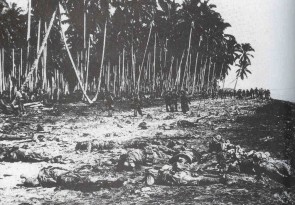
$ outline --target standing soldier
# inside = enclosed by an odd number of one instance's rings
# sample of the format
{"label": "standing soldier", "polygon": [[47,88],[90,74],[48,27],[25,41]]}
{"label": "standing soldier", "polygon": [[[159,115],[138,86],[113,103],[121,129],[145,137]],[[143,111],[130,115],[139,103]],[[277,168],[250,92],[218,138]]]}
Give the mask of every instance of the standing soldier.
{"label": "standing soldier", "polygon": [[187,96],[185,91],[181,91],[181,98],[180,96],[181,102],[181,108],[183,113],[186,114],[187,111],[189,111],[189,107],[190,101],[188,97]]}
{"label": "standing soldier", "polygon": [[246,96],[244,96],[248,99],[250,97],[250,93],[248,89],[246,91]]}
{"label": "standing soldier", "polygon": [[223,94],[223,89],[219,89],[218,91],[218,95],[217,99],[219,97],[221,99],[223,99],[224,92]]}
{"label": "standing soldier", "polygon": [[246,91],[244,90],[242,90],[242,95],[241,97],[243,100],[246,96]]}
{"label": "standing soldier", "polygon": [[268,101],[270,98],[270,90],[267,89],[266,92],[266,96],[265,96]]}
{"label": "standing soldier", "polygon": [[112,117],[112,112],[114,108],[114,101],[113,97],[111,93],[107,91],[105,97],[105,104],[108,111],[108,117]]}
{"label": "standing soldier", "polygon": [[170,91],[166,91],[164,95],[164,99],[166,107],[166,112],[173,111],[173,108],[171,104],[172,102],[172,96]]}
{"label": "standing soldier", "polygon": [[207,92],[205,88],[203,88],[202,91],[202,97],[203,99],[207,98]]}
{"label": "standing soldier", "polygon": [[[172,105],[171,106],[173,111],[176,110],[174,111],[178,112],[177,103],[178,99],[178,95],[176,89],[173,89],[173,91],[171,95]],[[173,107],[174,105],[174,109]]]}
{"label": "standing soldier", "polygon": [[254,98],[258,98],[259,94],[258,88],[256,87],[254,91]]}
{"label": "standing soldier", "polygon": [[231,94],[230,92],[231,98],[236,98],[237,92],[234,88],[233,92],[231,89]]}
{"label": "standing soldier", "polygon": [[249,93],[252,100],[254,97],[254,91],[252,87],[250,90],[250,93]]}
{"label": "standing soldier", "polygon": [[236,98],[238,99],[242,99],[242,91],[243,90],[239,89],[236,94]]}
{"label": "standing soldier", "polygon": [[42,102],[45,106],[46,105],[50,104],[50,94],[48,92],[47,93],[45,89],[42,89]]}
{"label": "standing soldier", "polygon": [[27,97],[26,92],[25,94],[26,88],[26,86],[23,86],[20,90],[16,91],[14,100],[13,100],[11,105],[12,105],[13,109],[14,107],[14,106],[18,105],[19,115],[20,113],[20,115],[25,113],[24,103]]}
{"label": "standing soldier", "polygon": [[137,117],[137,112],[142,116],[143,116],[141,108],[142,104],[140,99],[139,96],[140,95],[138,95],[134,93],[133,95],[132,102],[131,104],[133,109],[134,109],[134,117]]}
{"label": "standing soldier", "polygon": [[264,98],[263,94],[264,96],[264,92],[262,88],[260,88],[258,92],[259,94],[259,98],[263,100]]}

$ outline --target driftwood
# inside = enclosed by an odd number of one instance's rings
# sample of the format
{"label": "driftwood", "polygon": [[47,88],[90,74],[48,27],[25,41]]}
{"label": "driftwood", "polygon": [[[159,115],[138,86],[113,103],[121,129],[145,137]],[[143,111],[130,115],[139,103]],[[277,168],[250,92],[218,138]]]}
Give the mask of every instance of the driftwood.
{"label": "driftwood", "polygon": [[[24,103],[24,107],[32,107],[45,106],[40,102],[32,102],[28,103]],[[18,105],[15,105],[14,108],[18,108]]]}

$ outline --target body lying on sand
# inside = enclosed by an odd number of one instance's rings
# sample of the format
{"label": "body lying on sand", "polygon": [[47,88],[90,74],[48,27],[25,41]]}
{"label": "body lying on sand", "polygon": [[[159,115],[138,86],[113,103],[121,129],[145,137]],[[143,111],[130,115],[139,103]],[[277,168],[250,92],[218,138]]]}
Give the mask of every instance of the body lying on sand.
{"label": "body lying on sand", "polygon": [[[202,151],[190,148],[180,141],[155,141],[141,145],[142,149],[132,149],[121,156],[117,164],[117,168],[112,171],[113,175],[107,177],[102,173],[97,174],[94,167],[90,166],[86,167],[80,167],[73,171],[57,167],[50,166],[42,168],[36,179],[23,177],[25,186],[37,186],[50,187],[55,186],[70,189],[81,190],[86,189],[93,190],[97,190],[104,187],[119,187],[129,182],[128,180],[122,173],[123,169],[134,171],[136,167],[145,166],[145,175],[144,180],[147,185],[159,184],[166,185],[189,186],[195,186],[215,184],[226,184],[231,185],[238,181],[230,175],[233,173],[241,173],[254,176],[253,180],[261,181],[262,175],[268,177],[287,187],[295,186],[295,170],[288,161],[275,159],[270,156],[270,153],[266,152],[247,151],[239,146],[231,144],[229,140],[225,140],[219,135],[212,138],[207,149]],[[108,144],[104,143],[104,148],[100,142],[98,149],[114,149],[115,143]],[[124,146],[131,147],[137,147],[139,144],[134,141]],[[40,156],[38,154],[35,159],[40,160]],[[246,177],[238,180],[250,180]],[[80,144],[76,149],[82,148]],[[159,164],[165,164],[160,167]]]}
{"label": "body lying on sand", "polygon": [[[258,147],[244,141],[251,141],[248,130],[252,131],[255,139],[261,137],[262,132],[269,136],[267,123],[270,117],[266,121],[262,120],[252,126],[241,122],[242,118],[252,117],[249,121],[253,124],[255,118],[262,110],[258,108],[274,104],[274,100],[267,101],[255,100],[211,100],[191,101],[189,114],[184,115],[181,111],[181,95],[176,101],[179,112],[174,111],[175,100],[168,107],[168,114],[164,105],[144,108],[144,116],[136,118],[129,114],[134,110],[133,101],[137,105],[138,96],[128,102],[126,110],[117,110],[121,104],[111,93],[109,97],[99,104],[103,111],[98,111],[97,106],[88,106],[83,103],[57,104],[55,108],[60,110],[60,114],[56,116],[51,113],[33,108],[27,108],[28,116],[17,117],[11,116],[11,124],[7,115],[6,125],[1,127],[4,133],[13,135],[20,130],[25,130],[24,119],[28,124],[28,132],[34,132],[34,136],[44,138],[26,143],[17,138],[17,143],[11,140],[8,145],[0,149],[0,162],[5,169],[13,164],[34,164],[36,175],[21,175],[23,182],[18,189],[25,191],[27,186],[58,187],[54,194],[72,190],[89,191],[106,190],[110,191],[110,195],[123,190],[138,189],[138,186],[146,186],[164,197],[168,188],[175,194],[182,190],[181,186],[189,186],[193,191],[189,194],[200,193],[196,190],[215,189],[210,194],[214,198],[216,188],[220,192],[233,187],[243,189],[252,194],[255,187],[262,187],[266,190],[273,190],[269,186],[285,187],[280,190],[291,190],[294,185],[294,167],[289,157],[279,156],[269,150],[265,152],[265,147]],[[279,105],[286,107],[281,103],[268,108],[262,115],[272,110],[276,126],[278,113],[282,113],[284,120],[287,116],[284,111],[278,112]],[[103,113],[109,109],[114,109],[112,117],[107,117]],[[44,130],[29,125],[33,122],[40,124]],[[200,112],[200,116],[192,114],[197,108]],[[288,113],[292,112],[293,106],[287,106]],[[5,174],[13,172],[12,168],[8,168]],[[225,137],[219,137],[212,133],[218,133]],[[247,126],[244,130],[236,126]],[[254,106],[258,105],[257,111],[253,111]],[[8,141],[11,136],[7,136],[3,138]],[[192,98],[188,94],[184,93],[185,97]],[[243,198],[247,194],[239,193]],[[151,195],[150,199],[158,200]],[[83,200],[89,196],[82,196]],[[273,198],[273,193],[268,195]],[[33,193],[36,189],[30,189]]]}

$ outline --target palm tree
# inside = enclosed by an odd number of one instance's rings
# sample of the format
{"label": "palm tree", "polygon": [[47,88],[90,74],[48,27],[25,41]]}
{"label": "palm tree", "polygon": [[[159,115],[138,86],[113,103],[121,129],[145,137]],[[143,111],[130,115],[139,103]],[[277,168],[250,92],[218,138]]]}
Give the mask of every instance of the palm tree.
{"label": "palm tree", "polygon": [[29,70],[27,75],[23,83],[23,85],[27,84],[30,78],[30,77],[34,72],[37,67],[39,60],[40,57],[47,43],[48,38],[50,34],[50,32],[54,23],[54,19],[55,20],[58,8],[58,4],[57,4],[55,9],[52,14],[48,28],[47,32],[46,32],[40,48],[38,51],[36,59],[35,58],[34,62]]}
{"label": "palm tree", "polygon": [[0,14],[4,14],[9,7],[9,4],[4,0],[0,0]]}
{"label": "palm tree", "polygon": [[[25,15],[21,14],[22,11],[14,2],[11,6],[5,7],[5,12],[0,13],[0,47],[4,48],[21,46],[22,43],[25,42],[24,30],[25,28]],[[2,5],[1,1],[0,3],[0,7]]]}
{"label": "palm tree", "polygon": [[236,60],[238,56],[237,49],[237,42],[234,36],[227,34],[223,34],[222,40],[221,52],[220,58],[221,64],[219,76],[220,81],[221,80],[225,80],[225,79],[228,74],[229,70],[231,70],[231,67],[229,66],[232,66]]}
{"label": "palm tree", "polygon": [[15,3],[9,5],[4,1],[0,1],[0,60],[0,92],[7,88],[7,79],[15,78],[20,76],[20,71],[16,65],[18,62],[20,65],[20,58],[21,58],[19,50],[25,45],[26,39],[25,32],[26,34],[26,28],[25,24],[26,20],[26,16],[22,14],[21,8],[18,8]]}
{"label": "palm tree", "polygon": [[[234,37],[223,33],[230,25],[224,21],[219,13],[214,10],[216,6],[202,0],[186,0],[182,3],[182,7],[173,0],[99,0],[32,0],[32,15],[30,43],[30,55],[29,62],[33,62],[37,54],[43,53],[40,41],[47,40],[44,44],[48,49],[48,77],[57,70],[61,71],[65,68],[78,66],[78,76],[73,68],[64,73],[67,80],[73,89],[77,84],[77,79],[86,92],[89,83],[98,90],[107,84],[108,88],[118,91],[115,87],[121,83],[120,90],[131,91],[137,82],[137,90],[153,83],[151,87],[163,90],[178,84],[184,85],[191,90],[190,86],[209,85],[212,81],[224,79],[236,58],[237,51],[240,69],[237,71],[239,78],[244,79],[250,71],[248,70],[251,54],[245,54],[243,50],[247,50],[243,44],[238,47]],[[21,38],[14,34],[20,33],[25,34],[25,32],[14,32],[18,29],[12,29],[1,21],[4,14],[0,16],[1,32],[0,43],[2,47],[9,47],[19,42],[19,46],[23,48],[25,44],[25,36]],[[61,37],[60,25],[52,15],[59,4],[63,6],[67,19],[63,18],[65,38]],[[53,20],[51,32],[42,33],[45,22],[49,23],[50,19]],[[21,26],[22,31],[26,31],[26,15]],[[63,45],[62,40],[66,40],[67,51]],[[70,60],[67,56],[66,51],[71,55]],[[141,76],[144,81],[144,85],[140,82]],[[38,65],[38,60],[33,67]],[[74,65],[78,62],[80,66]]]}
{"label": "palm tree", "polygon": [[247,73],[251,74],[251,72],[248,68],[249,65],[251,65],[251,62],[250,57],[254,58],[254,56],[249,52],[253,52],[255,51],[249,43],[245,43],[243,44],[238,44],[236,48],[237,52],[239,53],[237,57],[238,59],[238,64],[237,64],[240,68],[236,71],[237,75],[236,76],[236,81],[234,89],[235,91],[238,79],[239,78],[241,78],[242,81],[246,76],[247,78]]}

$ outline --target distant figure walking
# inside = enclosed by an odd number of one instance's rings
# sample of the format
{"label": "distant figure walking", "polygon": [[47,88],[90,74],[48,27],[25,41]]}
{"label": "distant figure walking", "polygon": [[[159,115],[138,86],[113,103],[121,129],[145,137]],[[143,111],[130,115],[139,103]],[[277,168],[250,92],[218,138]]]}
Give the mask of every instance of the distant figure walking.
{"label": "distant figure walking", "polygon": [[108,117],[112,117],[113,112],[114,108],[114,101],[113,97],[111,93],[107,91],[105,95],[105,105],[107,109],[108,113]]}
{"label": "distant figure walking", "polygon": [[169,112],[173,110],[171,109],[173,109],[171,104],[172,102],[172,95],[170,91],[166,91],[168,92],[165,92],[164,97],[164,99],[166,107],[166,112]]}
{"label": "distant figure walking", "polygon": [[187,111],[189,111],[189,108],[190,100],[187,96],[186,92],[185,91],[181,91],[181,98],[180,96],[181,104],[181,108],[183,113],[186,114]]}
{"label": "distant figure walking", "polygon": [[28,97],[26,93],[26,86],[23,86],[20,90],[16,91],[14,100],[13,100],[11,104],[13,108],[17,105],[18,106],[19,114],[20,115],[25,113],[24,103]]}
{"label": "distant figure walking", "polygon": [[141,108],[142,104],[140,99],[139,96],[140,95],[134,94],[133,95],[132,101],[131,105],[134,110],[134,117],[137,117],[137,112],[142,116],[143,116]]}
{"label": "distant figure walking", "polygon": [[[177,92],[176,89],[174,89],[171,96],[172,106],[171,104],[172,109],[172,113],[174,111],[178,112],[177,104],[178,98],[179,97]],[[173,107],[174,105],[174,109]]]}

